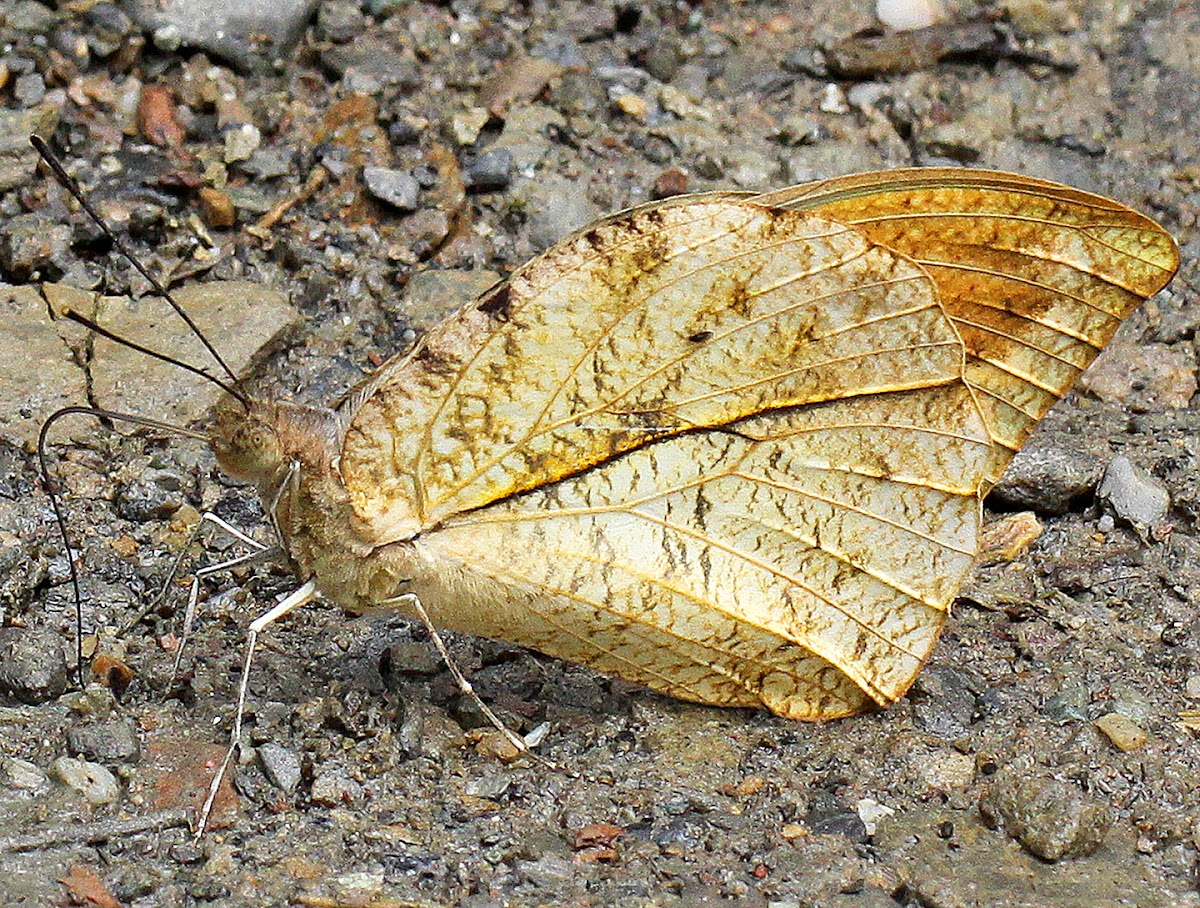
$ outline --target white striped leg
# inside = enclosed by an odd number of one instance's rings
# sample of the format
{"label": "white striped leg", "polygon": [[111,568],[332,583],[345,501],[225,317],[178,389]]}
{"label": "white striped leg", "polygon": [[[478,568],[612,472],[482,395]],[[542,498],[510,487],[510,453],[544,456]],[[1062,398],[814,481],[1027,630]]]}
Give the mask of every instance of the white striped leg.
{"label": "white striped leg", "polygon": [[314,581],[310,580],[281,599],[277,604],[249,625],[242,672],[238,687],[236,708],[229,748],[211,784],[197,823],[195,834],[196,841],[201,838],[207,826],[218,792],[231,763],[242,747],[242,728],[251,667],[258,636],[267,626],[288,613],[312,600],[317,594]]}

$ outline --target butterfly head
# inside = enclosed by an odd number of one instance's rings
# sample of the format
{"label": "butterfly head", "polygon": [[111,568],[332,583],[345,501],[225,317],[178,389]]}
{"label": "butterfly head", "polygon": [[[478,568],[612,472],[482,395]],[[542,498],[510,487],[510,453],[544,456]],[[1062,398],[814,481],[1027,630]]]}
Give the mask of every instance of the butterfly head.
{"label": "butterfly head", "polygon": [[251,401],[246,406],[236,401],[218,408],[208,430],[210,445],[222,470],[232,478],[260,482],[274,476],[282,469],[284,462],[284,449],[278,428],[278,405],[272,402]]}
{"label": "butterfly head", "polygon": [[273,486],[281,475],[294,463],[300,465],[306,474],[326,471],[336,455],[339,434],[337,418],[331,410],[275,401],[248,399],[244,402],[230,399],[217,408],[208,426],[209,443],[222,470],[232,478],[250,481],[261,486]]}

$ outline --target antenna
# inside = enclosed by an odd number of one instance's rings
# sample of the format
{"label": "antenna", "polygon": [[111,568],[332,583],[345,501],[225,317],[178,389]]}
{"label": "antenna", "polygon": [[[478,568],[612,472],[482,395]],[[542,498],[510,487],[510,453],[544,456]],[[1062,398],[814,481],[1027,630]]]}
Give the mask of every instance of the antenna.
{"label": "antenna", "polygon": [[201,370],[158,355],[108,334],[104,335],[111,339],[188,369],[217,383],[249,410],[249,403],[244,394],[236,390],[239,380],[211,343],[184,309],[161,283],[149,273],[124,243],[109,227],[88,201],[78,184],[67,172],[41,136],[31,135],[29,140],[63,187],[73,196],[92,220],[121,254],[174,310],[205,347],[230,380],[231,386],[219,381]]}
{"label": "antenna", "polygon": [[57,486],[50,474],[46,453],[46,445],[49,429],[60,419],[68,415],[83,414],[123,421],[201,440],[208,440],[204,434],[165,422],[92,407],[70,406],[58,410],[49,416],[43,424],[38,437],[37,452],[42,482],[49,498],[66,553],[76,612],[76,673],[80,687],[84,686],[83,667],[83,646],[82,623],[83,599],[78,571],[72,553],[66,521],[61,508]]}
{"label": "antenna", "polygon": [[94,321],[70,309],[64,309],[62,317],[75,322],[116,343],[153,358],[181,368],[213,383],[244,404],[247,404],[244,396],[231,385],[215,377],[205,370],[122,337],[104,328]]}

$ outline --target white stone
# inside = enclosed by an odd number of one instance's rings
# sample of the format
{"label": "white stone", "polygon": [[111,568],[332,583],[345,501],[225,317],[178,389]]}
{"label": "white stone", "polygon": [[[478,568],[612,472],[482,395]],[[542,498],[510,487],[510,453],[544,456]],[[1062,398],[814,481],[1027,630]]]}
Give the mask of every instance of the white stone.
{"label": "white stone", "polygon": [[876,16],[883,24],[896,31],[905,31],[926,28],[941,22],[944,17],[944,9],[940,0],[876,0]]}

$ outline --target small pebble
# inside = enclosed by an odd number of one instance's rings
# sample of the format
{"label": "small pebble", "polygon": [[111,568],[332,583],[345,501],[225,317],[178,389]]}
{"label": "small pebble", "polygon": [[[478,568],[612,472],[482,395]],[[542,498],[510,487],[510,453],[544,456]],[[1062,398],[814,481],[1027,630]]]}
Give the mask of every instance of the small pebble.
{"label": "small pebble", "polygon": [[182,47],[183,37],[179,28],[174,24],[167,24],[154,29],[151,38],[155,48],[165,53],[172,53]]}
{"label": "small pebble", "polygon": [[1042,533],[1044,528],[1033,512],[1025,511],[1001,517],[986,524],[979,535],[977,563],[984,565],[1013,561],[1023,555]]}
{"label": "small pebble", "polygon": [[1185,696],[1190,699],[1200,699],[1200,674],[1192,674],[1186,679],[1184,690]]}
{"label": "small pebble", "polygon": [[510,184],[513,165],[513,155],[506,149],[496,149],[485,152],[473,160],[466,169],[466,179],[468,188],[473,191],[484,192],[502,190]]}
{"label": "small pebble", "polygon": [[224,131],[224,153],[223,158],[226,163],[231,163],[248,160],[259,147],[261,143],[261,131],[251,123],[243,123]]}
{"label": "small pebble", "polygon": [[861,843],[866,841],[868,834],[866,825],[858,812],[847,807],[826,791],[816,792],[812,805],[804,818],[805,825],[815,835],[842,835],[855,842]]}
{"label": "small pebble", "polygon": [[999,774],[980,800],[979,809],[986,823],[993,828],[1002,828],[1032,854],[1046,861],[1085,856],[1094,852],[1104,840],[1113,820],[1111,810],[1075,785],[1048,775],[1025,776],[1010,771]]}
{"label": "small pebble", "polygon": [[476,142],[480,134],[491,118],[490,112],[484,108],[478,107],[473,107],[455,114],[451,117],[449,127],[450,135],[460,147],[470,147]]}
{"label": "small pebble", "polygon": [[113,720],[75,726],[67,730],[67,749],[74,755],[100,760],[128,762],[138,758],[140,751],[139,742],[131,720]]}
{"label": "small pebble", "polygon": [[516,872],[523,881],[541,891],[555,892],[563,889],[571,884],[579,872],[578,866],[564,856],[552,854],[546,854],[533,861],[524,861],[517,865]]}
{"label": "small pebble", "polygon": [[669,197],[686,193],[688,189],[688,176],[682,169],[673,167],[668,169],[659,175],[655,181],[651,195],[655,199],[664,199]]}
{"label": "small pebble", "polygon": [[419,206],[420,183],[411,173],[389,168],[371,166],[363,168],[363,178],[369,192],[378,199],[385,202],[403,212],[412,212],[417,210]]}
{"label": "small pebble", "polygon": [[1095,724],[1118,749],[1124,752],[1129,752],[1137,750],[1144,746],[1148,740],[1148,735],[1136,721],[1120,713],[1113,712],[1105,715],[1096,720]]}
{"label": "small pebble", "polygon": [[915,30],[929,27],[943,20],[944,10],[940,0],[876,0],[876,17],[885,25],[893,30],[902,31]]}
{"label": "small pebble", "polygon": [[300,784],[302,767],[299,755],[293,750],[275,742],[268,742],[258,747],[258,756],[265,774],[272,783],[286,794],[291,794]]}
{"label": "small pebble", "polygon": [[13,95],[22,107],[33,107],[41,103],[46,93],[46,87],[43,77],[37,73],[31,73],[17,77],[13,87]]}
{"label": "small pebble", "polygon": [[1165,518],[1170,506],[1170,495],[1157,480],[1144,470],[1132,463],[1127,457],[1119,455],[1110,462],[1096,493],[1097,499],[1117,517],[1137,526],[1153,527]]}
{"label": "small pebble", "polygon": [[330,807],[340,806],[355,802],[361,797],[362,791],[361,786],[355,781],[351,779],[340,769],[334,768],[320,772],[312,782],[311,798],[314,803]]}
{"label": "small pebble", "polygon": [[46,774],[34,763],[14,757],[0,757],[0,785],[12,791],[24,792],[30,795],[38,795],[47,791],[50,783]]}
{"label": "small pebble", "polygon": [[57,635],[49,631],[18,627],[0,628],[0,696],[29,704],[39,704],[58,697],[65,692],[67,685],[67,664],[62,643]]}
{"label": "small pebble", "polygon": [[819,107],[822,112],[836,114],[843,114],[848,113],[850,109],[841,88],[835,83],[828,83],[822,93]]}
{"label": "small pebble", "polygon": [[644,98],[634,93],[630,92],[618,96],[614,102],[617,109],[627,116],[640,121],[645,120],[649,112],[649,104]]}
{"label": "small pebble", "polygon": [[36,276],[57,279],[65,271],[70,259],[70,246],[73,236],[71,226],[61,223],[54,223],[37,214],[26,214],[6,219],[0,238],[0,268],[11,276],[9,280],[24,281]]}
{"label": "small pebble", "polygon": [[222,229],[232,227],[236,220],[236,209],[228,193],[209,187],[202,187],[199,191],[199,199],[202,219],[209,228]]}
{"label": "small pebble", "polygon": [[114,775],[102,765],[79,758],[64,756],[55,759],[50,768],[49,775],[83,795],[93,805],[101,805],[116,802],[120,796],[120,787]]}
{"label": "small pebble", "polygon": [[945,792],[964,790],[974,782],[976,768],[976,761],[974,756],[951,750],[940,750],[925,755],[919,762],[917,768],[922,778],[930,788]]}

